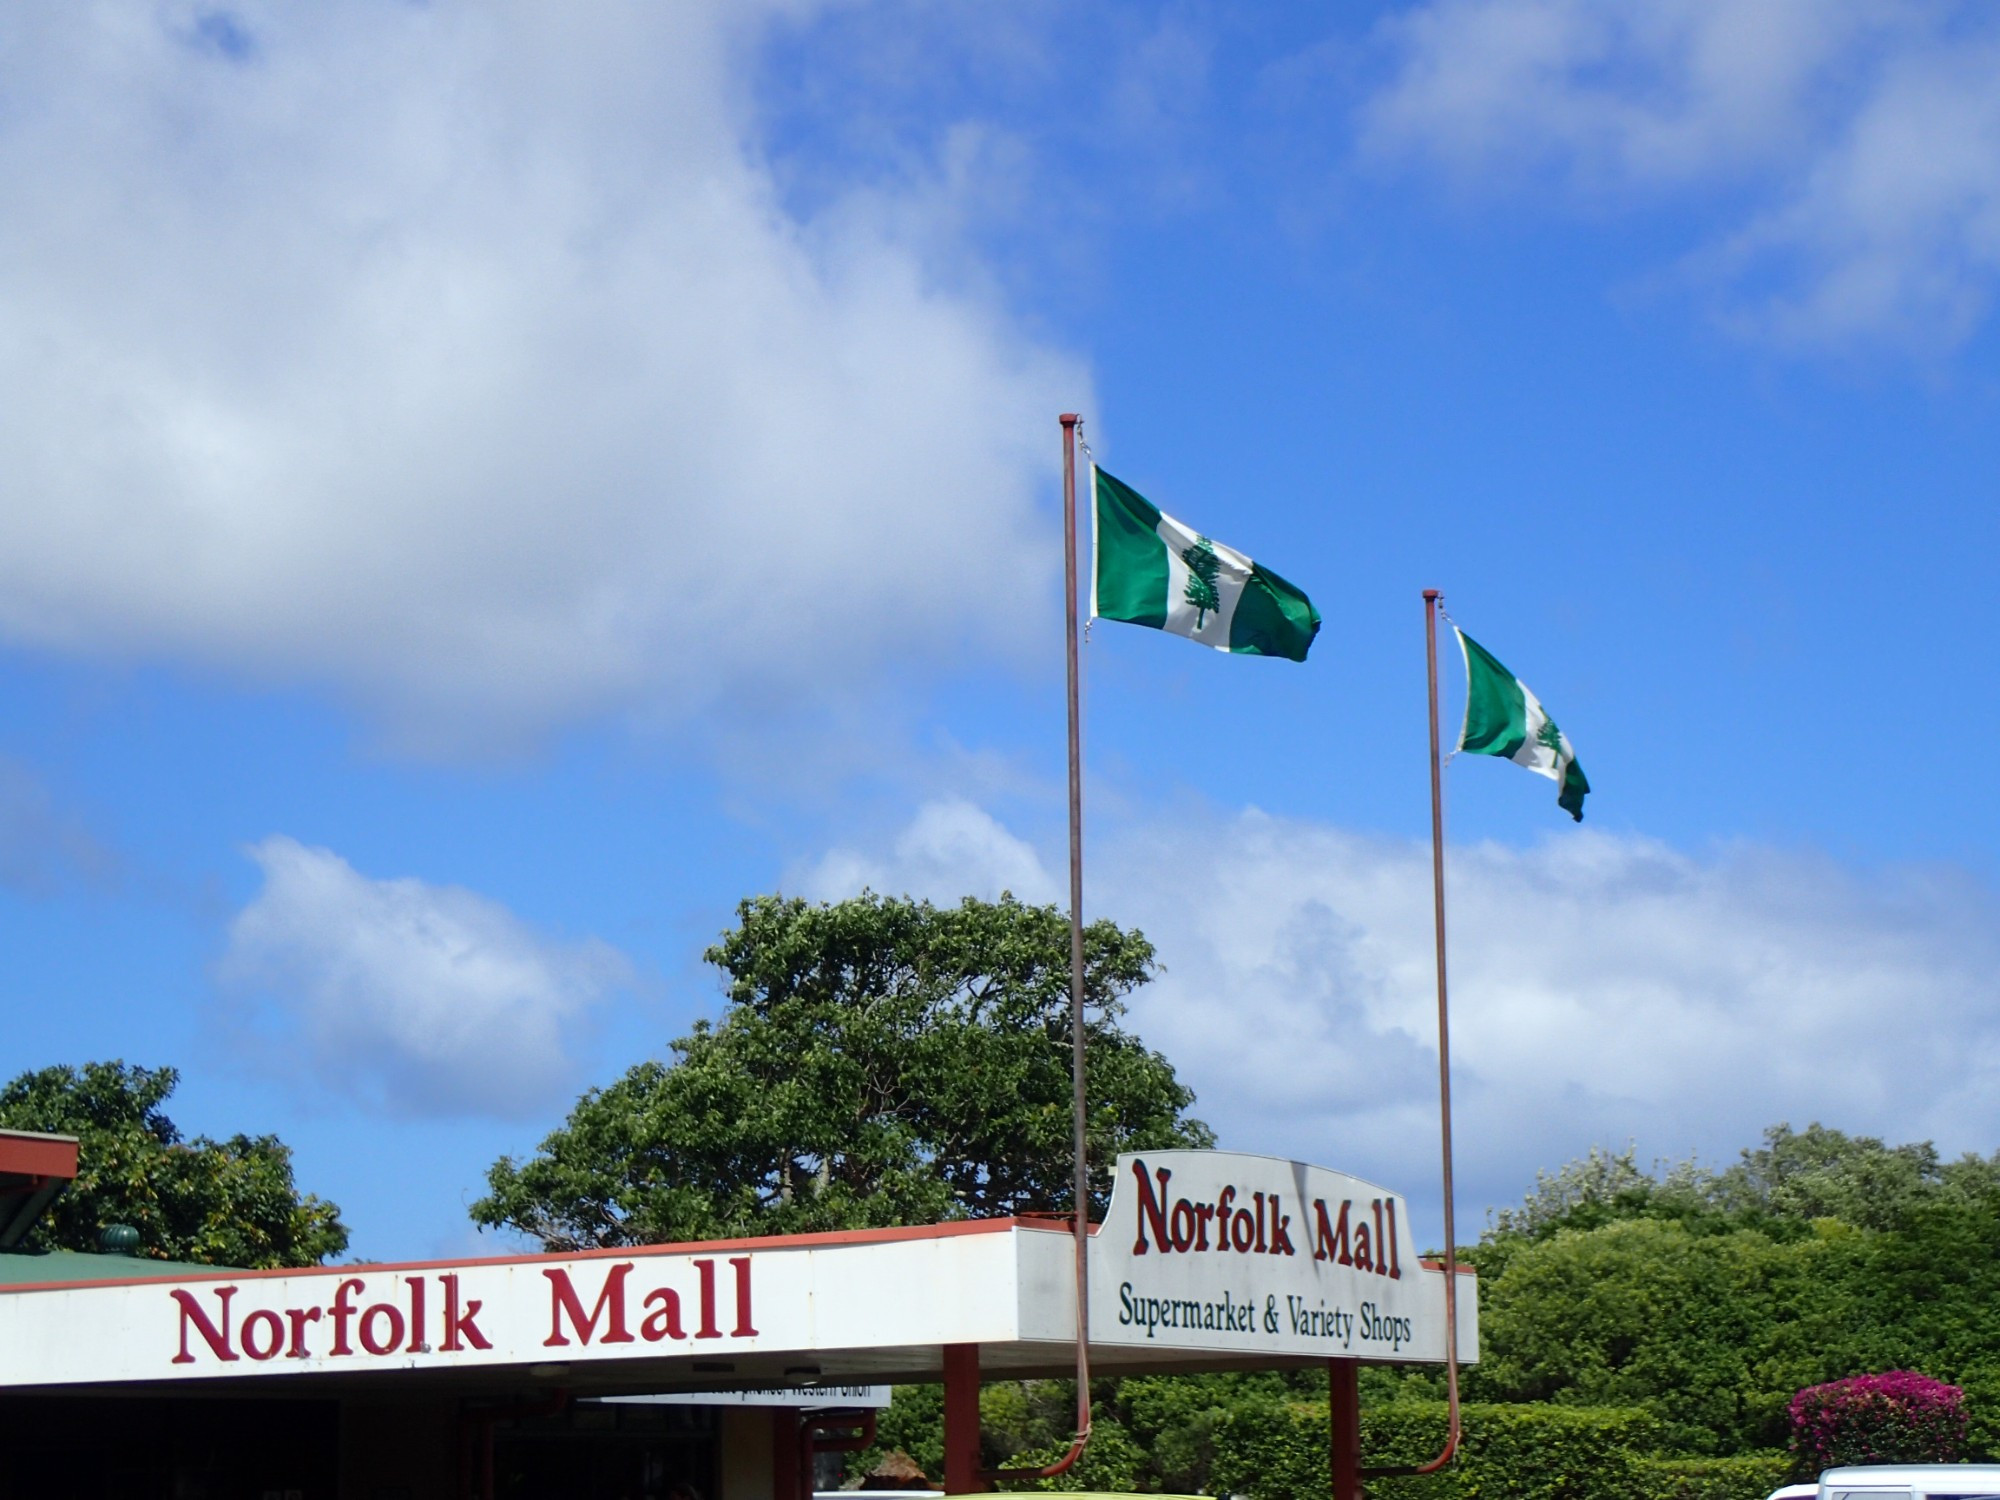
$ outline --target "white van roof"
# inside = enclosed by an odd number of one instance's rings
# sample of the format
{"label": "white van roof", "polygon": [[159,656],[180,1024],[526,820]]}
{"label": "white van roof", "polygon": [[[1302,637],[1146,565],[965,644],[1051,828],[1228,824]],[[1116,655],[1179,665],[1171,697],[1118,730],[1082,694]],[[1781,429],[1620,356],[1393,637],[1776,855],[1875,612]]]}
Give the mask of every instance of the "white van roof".
{"label": "white van roof", "polygon": [[1820,1485],[1823,1493],[1835,1489],[1906,1488],[1926,1493],[1959,1495],[1988,1494],[2000,1495],[2000,1464],[1913,1464],[1852,1466],[1829,1469],[1820,1474]]}

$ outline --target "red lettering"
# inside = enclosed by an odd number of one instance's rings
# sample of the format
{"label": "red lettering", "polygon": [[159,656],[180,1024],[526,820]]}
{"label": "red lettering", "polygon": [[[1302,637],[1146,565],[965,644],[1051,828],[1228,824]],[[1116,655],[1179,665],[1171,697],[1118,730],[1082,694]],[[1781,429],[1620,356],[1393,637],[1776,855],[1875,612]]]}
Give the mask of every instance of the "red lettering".
{"label": "red lettering", "polygon": [[1390,1261],[1390,1267],[1387,1273],[1391,1279],[1400,1279],[1399,1238],[1396,1225],[1396,1208],[1394,1199],[1386,1200],[1389,1229],[1387,1244]]}
{"label": "red lettering", "polygon": [[1358,1270],[1371,1271],[1376,1269],[1372,1252],[1372,1242],[1369,1227],[1365,1221],[1355,1226],[1354,1235],[1354,1265]]}
{"label": "red lettering", "polygon": [[1218,1251],[1227,1252],[1230,1248],[1232,1215],[1231,1206],[1235,1198],[1234,1186],[1226,1186],[1218,1198],[1215,1211],[1217,1245]]}
{"label": "red lettering", "polygon": [[1375,1271],[1386,1274],[1387,1251],[1384,1232],[1382,1199],[1370,1200],[1374,1221]]}
{"label": "red lettering", "polygon": [[304,1358],[309,1355],[305,1343],[305,1328],[307,1323],[319,1321],[322,1314],[318,1307],[301,1309],[289,1309],[286,1314],[291,1330],[291,1337],[288,1358]]}
{"label": "red lettering", "polygon": [[750,1257],[732,1257],[730,1263],[735,1273],[736,1323],[731,1336],[744,1337],[755,1337],[758,1331],[752,1325],[750,1269]]}
{"label": "red lettering", "polygon": [[335,1331],[333,1342],[329,1351],[330,1356],[350,1356],[354,1351],[348,1340],[347,1324],[354,1317],[356,1309],[350,1303],[350,1293],[364,1289],[364,1283],[358,1279],[347,1279],[338,1284],[331,1310],[331,1317]]}
{"label": "red lettering", "polygon": [[1199,1251],[1206,1251],[1209,1247],[1209,1226],[1216,1212],[1215,1206],[1211,1204],[1195,1204],[1197,1219],[1195,1248]]}
{"label": "red lettering", "polygon": [[607,1332],[601,1343],[633,1342],[634,1336],[626,1329],[624,1287],[626,1279],[635,1263],[625,1262],[613,1266],[608,1273],[596,1303],[587,1318],[567,1271],[560,1268],[545,1268],[543,1272],[552,1285],[551,1333],[544,1346],[566,1346],[571,1342],[562,1330],[561,1319],[566,1312],[579,1342],[586,1345],[592,1341],[600,1317],[607,1317]]}
{"label": "red lettering", "polygon": [[[370,1305],[360,1319],[359,1331],[361,1343],[368,1353],[379,1356],[393,1353],[401,1345],[405,1331],[403,1315],[397,1307],[386,1302]],[[378,1317],[386,1320],[390,1329],[386,1337],[378,1337],[374,1331]]]}
{"label": "red lettering", "polygon": [[700,1325],[696,1334],[697,1339],[722,1337],[716,1322],[716,1303],[714,1269],[714,1261],[703,1259],[694,1262],[699,1278],[699,1297]]}
{"label": "red lettering", "polygon": [[1291,1256],[1296,1254],[1289,1233],[1290,1217],[1280,1215],[1280,1195],[1272,1194],[1270,1201],[1271,1229],[1272,1238],[1271,1253]]}
{"label": "red lettering", "polygon": [[1336,1226],[1330,1222],[1326,1204],[1323,1199],[1316,1199],[1314,1203],[1316,1230],[1313,1240],[1313,1254],[1316,1261],[1334,1260],[1339,1265],[1353,1265],[1350,1235],[1350,1216],[1351,1200],[1342,1200]]}
{"label": "red lettering", "polygon": [[1174,1203],[1170,1218],[1172,1246],[1175,1251],[1185,1253],[1192,1248],[1194,1241],[1195,1212],[1191,1203],[1184,1199]]}
{"label": "red lettering", "polygon": [[409,1347],[410,1352],[417,1353],[429,1352],[430,1348],[425,1338],[426,1312],[426,1280],[423,1276],[405,1277],[410,1293],[410,1308],[408,1326],[410,1338]]}
{"label": "red lettering", "polygon": [[[265,1361],[275,1356],[284,1345],[285,1337],[283,1322],[278,1313],[265,1309],[258,1309],[246,1315],[240,1329],[240,1338],[243,1350],[253,1361]],[[268,1332],[268,1342],[263,1335]]]}
{"label": "red lettering", "polygon": [[664,1338],[679,1340],[686,1339],[681,1320],[680,1300],[676,1291],[669,1288],[658,1288],[646,1295],[642,1305],[656,1310],[648,1314],[641,1326],[641,1337],[650,1342],[657,1342]]}
{"label": "red lettering", "polygon": [[1158,1193],[1157,1197],[1143,1161],[1135,1159],[1133,1167],[1139,1186],[1138,1236],[1134,1244],[1133,1255],[1148,1253],[1146,1233],[1149,1221],[1152,1229],[1153,1240],[1163,1254],[1172,1248],[1167,1218],[1168,1185],[1171,1175],[1170,1169],[1158,1169]]}
{"label": "red lettering", "polygon": [[210,1320],[190,1293],[175,1288],[170,1294],[180,1307],[180,1351],[171,1361],[176,1364],[194,1363],[196,1358],[188,1350],[188,1332],[190,1320],[216,1359],[226,1362],[234,1362],[240,1358],[231,1346],[231,1321],[230,1302],[238,1288],[231,1286],[213,1288],[220,1303],[221,1328]]}
{"label": "red lettering", "polygon": [[1238,1253],[1250,1253],[1255,1243],[1256,1234],[1251,1209],[1237,1209],[1234,1214],[1231,1227],[1231,1236],[1233,1247]]}
{"label": "red lettering", "polygon": [[456,1352],[468,1346],[482,1350],[490,1350],[492,1345],[476,1326],[476,1318],[483,1305],[481,1299],[467,1299],[461,1312],[458,1274],[450,1273],[441,1277],[445,1291],[443,1351]]}
{"label": "red lettering", "polygon": [[1262,1192],[1256,1192],[1254,1196],[1256,1204],[1255,1252],[1266,1253],[1265,1219],[1266,1199]]}

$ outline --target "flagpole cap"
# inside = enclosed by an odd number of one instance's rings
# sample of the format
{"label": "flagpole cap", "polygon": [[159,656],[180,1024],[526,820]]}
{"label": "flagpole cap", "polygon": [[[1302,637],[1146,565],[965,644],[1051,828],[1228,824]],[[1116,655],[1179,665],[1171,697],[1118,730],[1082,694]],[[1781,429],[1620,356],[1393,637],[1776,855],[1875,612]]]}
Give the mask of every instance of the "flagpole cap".
{"label": "flagpole cap", "polygon": [[1423,598],[1427,601],[1434,602],[1442,597],[1442,591],[1435,589],[1425,589],[1423,592]]}
{"label": "flagpole cap", "polygon": [[1064,413],[1059,416],[1059,423],[1066,427],[1072,427],[1079,423],[1081,418],[1079,413]]}

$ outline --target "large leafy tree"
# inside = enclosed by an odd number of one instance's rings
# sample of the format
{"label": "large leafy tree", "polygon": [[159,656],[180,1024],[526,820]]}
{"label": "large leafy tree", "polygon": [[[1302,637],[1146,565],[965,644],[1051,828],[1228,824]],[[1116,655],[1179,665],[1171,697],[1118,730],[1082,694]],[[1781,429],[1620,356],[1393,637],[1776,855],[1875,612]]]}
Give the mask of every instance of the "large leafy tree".
{"label": "large leafy tree", "polygon": [[1661,1419],[1676,1447],[1717,1454],[1777,1446],[1786,1439],[1786,1405],[1801,1386],[1871,1372],[1911,1367],[1967,1386],[1974,1442],[1985,1453],[2000,1440],[2000,1159],[1976,1156],[1945,1162],[1928,1143],[1893,1145],[1814,1124],[1801,1131],[1780,1124],[1720,1173],[1686,1162],[1649,1174],[1632,1157],[1599,1151],[1539,1180],[1522,1207],[1503,1211],[1473,1257],[1480,1267],[1482,1363],[1467,1377],[1474,1398],[1643,1406]]}
{"label": "large leafy tree", "polygon": [[50,1208],[30,1236],[28,1249],[95,1250],[100,1229],[113,1224],[129,1225],[139,1232],[138,1253],[154,1258],[248,1268],[309,1266],[346,1249],[349,1237],[336,1205],[296,1191],[289,1149],[275,1135],[185,1138],[162,1108],[179,1081],[174,1068],[149,1069],[114,1061],[50,1067],[21,1074],[0,1089],[0,1127],[72,1135],[80,1139],[78,1178]]}
{"label": "large leafy tree", "polygon": [[[553,1249],[887,1225],[1067,1209],[1072,1199],[1068,922],[1056,908],[969,899],[954,907],[868,894],[833,904],[763,896],[740,904],[737,924],[704,956],[727,976],[727,1013],[672,1043],[671,1061],[642,1063],[609,1087],[587,1093],[532,1159],[498,1161],[471,1216],[483,1225],[514,1227]],[[1193,1099],[1165,1059],[1120,1025],[1124,997],[1154,972],[1154,951],[1143,935],[1098,920],[1085,930],[1090,1150],[1101,1208],[1117,1151],[1213,1144],[1212,1132],[1184,1114]]]}

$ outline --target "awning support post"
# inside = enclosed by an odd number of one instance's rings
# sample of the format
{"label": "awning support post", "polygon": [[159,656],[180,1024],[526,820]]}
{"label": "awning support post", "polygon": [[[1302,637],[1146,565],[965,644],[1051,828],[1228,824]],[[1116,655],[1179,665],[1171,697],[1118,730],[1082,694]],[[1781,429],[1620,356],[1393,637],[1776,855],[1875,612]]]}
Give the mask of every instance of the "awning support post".
{"label": "awning support post", "polygon": [[811,1500],[809,1484],[806,1480],[806,1462],[801,1451],[805,1446],[801,1431],[801,1412],[794,1408],[772,1408],[769,1413],[772,1444],[771,1470],[773,1500]]}
{"label": "awning support post", "polygon": [[1361,1500],[1361,1440],[1358,1361],[1350,1359],[1328,1360],[1329,1390],[1331,1493],[1333,1500]]}
{"label": "awning support post", "polygon": [[976,1343],[945,1345],[943,1351],[945,1455],[944,1489],[948,1495],[984,1493],[987,1487],[980,1469],[980,1372],[979,1347]]}

